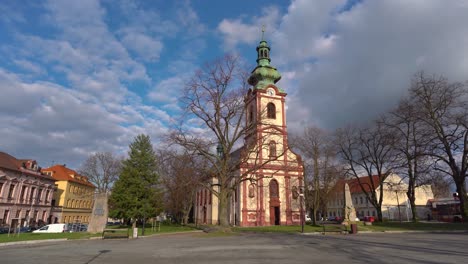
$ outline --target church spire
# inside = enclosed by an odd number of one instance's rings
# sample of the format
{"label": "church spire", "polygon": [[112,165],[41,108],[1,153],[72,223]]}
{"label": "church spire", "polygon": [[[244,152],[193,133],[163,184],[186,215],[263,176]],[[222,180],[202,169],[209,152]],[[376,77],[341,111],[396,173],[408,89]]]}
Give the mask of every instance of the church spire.
{"label": "church spire", "polygon": [[[265,27],[262,25],[262,38],[258,45],[256,49],[257,53],[257,67],[251,72],[251,76],[249,77],[248,81],[250,85],[254,86],[254,89],[263,89],[270,84],[274,84],[281,79],[281,75],[276,68],[270,65],[271,60],[270,57],[270,48],[267,42],[264,38]],[[284,92],[283,90],[278,87],[280,91]]]}

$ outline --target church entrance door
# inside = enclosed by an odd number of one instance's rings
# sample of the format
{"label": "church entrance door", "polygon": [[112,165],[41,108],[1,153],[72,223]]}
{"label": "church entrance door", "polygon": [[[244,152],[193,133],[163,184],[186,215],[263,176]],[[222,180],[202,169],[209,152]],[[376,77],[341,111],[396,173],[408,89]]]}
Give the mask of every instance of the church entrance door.
{"label": "church entrance door", "polygon": [[281,207],[277,206],[272,208],[274,208],[274,224],[276,225],[280,225],[280,208]]}

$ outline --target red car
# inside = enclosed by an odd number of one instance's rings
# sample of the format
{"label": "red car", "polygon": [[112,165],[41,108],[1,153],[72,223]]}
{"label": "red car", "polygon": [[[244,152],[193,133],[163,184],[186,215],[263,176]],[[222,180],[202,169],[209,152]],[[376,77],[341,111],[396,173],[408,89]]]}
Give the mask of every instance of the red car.
{"label": "red car", "polygon": [[374,222],[375,221],[375,217],[373,216],[365,216],[363,219],[363,221],[368,222]]}

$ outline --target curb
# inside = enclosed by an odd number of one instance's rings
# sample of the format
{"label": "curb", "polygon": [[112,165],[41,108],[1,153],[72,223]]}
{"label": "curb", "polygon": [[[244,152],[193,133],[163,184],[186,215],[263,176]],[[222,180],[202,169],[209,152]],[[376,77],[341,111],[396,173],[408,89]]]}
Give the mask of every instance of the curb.
{"label": "curb", "polygon": [[142,236],[138,236],[138,238],[147,238],[155,236],[173,235],[182,234],[199,233],[203,233],[203,231],[201,230],[195,230],[191,231],[175,232],[159,233],[148,235]]}
{"label": "curb", "polygon": [[30,240],[22,241],[10,242],[0,243],[0,247],[7,246],[18,245],[22,245],[37,244],[41,243],[60,242],[69,240],[66,238],[62,238],[64,239],[56,239],[38,240]]}
{"label": "curb", "polygon": [[[358,231],[357,235],[358,234],[390,234],[411,233],[459,233],[461,234],[468,233],[468,230],[426,230],[428,231],[422,230],[393,230],[395,231],[390,230],[388,231]],[[323,232],[311,232],[307,233],[299,233],[302,235],[322,235],[326,235],[327,232],[323,234]],[[338,232],[329,232],[332,233],[340,233]]]}

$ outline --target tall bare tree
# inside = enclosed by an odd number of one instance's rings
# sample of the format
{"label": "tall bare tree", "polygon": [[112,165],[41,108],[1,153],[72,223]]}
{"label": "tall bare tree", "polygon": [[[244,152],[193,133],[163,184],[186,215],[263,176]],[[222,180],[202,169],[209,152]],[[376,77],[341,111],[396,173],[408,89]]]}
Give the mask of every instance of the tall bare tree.
{"label": "tall bare tree", "polygon": [[96,191],[100,193],[109,193],[114,183],[118,178],[120,174],[121,170],[122,163],[122,159],[109,152],[99,152],[89,156],[79,169],[79,173],[88,177],[90,181],[96,185]]}
{"label": "tall bare tree", "polygon": [[427,175],[432,167],[431,159],[425,155],[428,146],[429,136],[420,119],[418,118],[416,106],[410,100],[402,99],[396,108],[388,113],[379,120],[389,131],[395,138],[395,142],[394,146],[397,152],[394,154],[399,156],[398,160],[400,164],[399,168],[400,174],[405,175],[408,182],[408,186],[406,193],[411,206],[412,214],[412,220],[417,222],[416,195],[415,191],[417,187],[427,182]]}
{"label": "tall bare tree", "polygon": [[312,212],[312,223],[316,225],[319,207],[322,215],[326,212],[326,206],[328,199],[329,192],[339,178],[340,174],[339,166],[336,162],[337,151],[332,139],[331,135],[322,129],[317,127],[312,126],[304,129],[302,134],[291,137],[291,144],[294,149],[297,149],[304,159],[306,186],[305,191],[307,204]]}
{"label": "tall bare tree", "polygon": [[[262,151],[267,153],[269,146],[265,137],[257,137],[254,128],[258,124],[250,119],[248,123],[245,117],[245,97],[249,88],[247,81],[247,75],[238,57],[233,55],[227,55],[222,58],[207,64],[192,77],[185,87],[184,93],[180,100],[187,114],[184,119],[184,123],[172,133],[171,139],[191,153],[196,153],[209,162],[209,170],[205,174],[214,180],[205,180],[205,187],[218,198],[219,224],[223,226],[228,226],[229,207],[228,206],[230,199],[240,182],[246,181],[257,182],[253,173],[266,164],[282,157],[287,150],[281,143],[276,144],[277,154],[269,159],[260,159],[259,156]],[[199,122],[202,132],[198,134],[185,125],[188,119],[194,123]],[[244,147],[240,148],[244,138],[252,132],[250,144],[244,144]],[[249,163],[241,170],[239,165]]]}
{"label": "tall bare tree", "polygon": [[[371,128],[356,128],[348,127],[337,131],[337,141],[340,155],[345,163],[345,170],[347,175],[356,179],[361,189],[369,201],[376,209],[379,221],[382,221],[382,209],[384,184],[386,179],[393,171],[396,164],[397,157],[394,152],[394,147],[395,137],[380,123],[375,123]],[[366,176],[370,179],[364,182],[360,176]]]}
{"label": "tall bare tree", "polygon": [[410,91],[410,95],[418,112],[418,116],[425,125],[425,128],[431,133],[430,150],[426,153],[435,159],[435,169],[446,174],[451,176],[456,186],[459,195],[461,207],[461,214],[465,220],[468,216],[468,199],[466,187],[466,179],[468,171],[468,88],[466,84],[460,83],[450,83],[445,77],[439,76],[428,76],[421,72],[416,75],[413,80]]}

